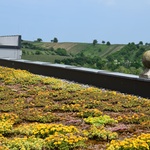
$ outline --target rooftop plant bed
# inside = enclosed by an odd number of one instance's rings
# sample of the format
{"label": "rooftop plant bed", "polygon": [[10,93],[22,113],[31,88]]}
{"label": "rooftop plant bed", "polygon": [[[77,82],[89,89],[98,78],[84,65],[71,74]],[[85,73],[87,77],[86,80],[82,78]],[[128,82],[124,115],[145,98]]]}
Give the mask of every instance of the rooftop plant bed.
{"label": "rooftop plant bed", "polygon": [[143,98],[124,94],[114,91],[110,91],[89,86],[74,83],[54,78],[35,75],[23,70],[18,70],[2,67],[0,67],[0,150],[70,150],[74,149],[79,150],[133,150],[146,150],[150,149],[150,100]]}

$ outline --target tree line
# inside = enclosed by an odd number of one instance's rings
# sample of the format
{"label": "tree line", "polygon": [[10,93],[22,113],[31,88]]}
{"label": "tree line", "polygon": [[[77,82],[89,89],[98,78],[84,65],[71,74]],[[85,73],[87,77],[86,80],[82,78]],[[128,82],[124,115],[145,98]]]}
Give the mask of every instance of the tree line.
{"label": "tree line", "polygon": [[79,66],[92,68],[104,70],[108,70],[110,71],[126,73],[131,74],[138,74],[138,75],[142,72],[143,68],[142,59],[142,54],[150,47],[142,46],[144,45],[140,42],[139,44],[136,44],[132,42],[133,43],[129,43],[126,45],[120,50],[119,51],[107,56],[106,58],[103,58],[99,56],[95,56],[93,57],[87,56],[82,52],[77,55],[73,58],[69,58],[61,60],[55,60],[55,63],[63,63],[63,64]]}

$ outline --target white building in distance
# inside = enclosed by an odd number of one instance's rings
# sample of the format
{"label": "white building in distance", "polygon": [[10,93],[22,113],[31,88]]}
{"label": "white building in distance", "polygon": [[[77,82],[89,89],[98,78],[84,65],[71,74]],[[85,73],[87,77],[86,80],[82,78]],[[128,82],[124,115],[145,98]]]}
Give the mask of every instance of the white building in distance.
{"label": "white building in distance", "polygon": [[8,58],[17,59],[21,59],[22,52],[21,49],[21,35],[12,35],[10,36],[0,36],[0,58]]}

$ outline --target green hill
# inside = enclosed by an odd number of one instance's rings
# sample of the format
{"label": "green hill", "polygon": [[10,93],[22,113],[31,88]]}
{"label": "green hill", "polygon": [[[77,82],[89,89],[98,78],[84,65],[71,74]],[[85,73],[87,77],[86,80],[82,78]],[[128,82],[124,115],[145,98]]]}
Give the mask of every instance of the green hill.
{"label": "green hill", "polygon": [[[111,54],[118,51],[125,46],[122,44],[123,45],[116,44],[108,46],[104,44],[96,44],[95,46],[91,43],[80,43],[66,42],[60,43],[42,42],[37,42],[27,41],[23,41],[22,44],[22,49],[24,52],[28,52],[29,55],[33,54],[38,50],[42,50],[42,53],[40,54],[47,54],[46,50],[47,51],[49,52],[49,55],[57,55],[57,53],[54,54],[54,52],[58,49],[65,49],[69,57],[70,56],[76,55],[82,53],[83,53],[87,56],[93,56],[106,57]],[[23,56],[24,58],[24,55]]]}
{"label": "green hill", "polygon": [[22,41],[22,48],[23,52],[22,59],[24,59],[36,61],[42,61],[54,63],[58,63],[86,67],[99,69],[106,70],[121,72],[135,74],[139,74],[142,70],[142,66],[143,68],[141,61],[142,55],[146,50],[150,49],[150,45],[142,45],[131,43],[124,45],[126,44],[114,44],[110,45],[104,44],[99,44],[93,45],[93,43],[81,43],[65,42],[61,43],[43,42]]}

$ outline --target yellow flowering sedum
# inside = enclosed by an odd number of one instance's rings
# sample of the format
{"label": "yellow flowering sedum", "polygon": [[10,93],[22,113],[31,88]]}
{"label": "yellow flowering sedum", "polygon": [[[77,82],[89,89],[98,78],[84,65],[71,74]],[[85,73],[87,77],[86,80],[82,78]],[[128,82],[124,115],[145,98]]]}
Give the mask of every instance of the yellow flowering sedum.
{"label": "yellow flowering sedum", "polygon": [[13,128],[13,124],[17,121],[18,117],[18,116],[12,113],[1,113],[0,116],[0,134],[6,134],[11,133]]}
{"label": "yellow flowering sedum", "polygon": [[113,140],[111,141],[109,146],[108,146],[107,150],[149,150],[150,148],[150,134],[142,134],[136,138],[127,138],[122,141],[118,141],[117,139],[117,141]]}
{"label": "yellow flowering sedum", "polygon": [[69,150],[71,148],[79,147],[80,145],[80,147],[84,146],[84,142],[88,139],[79,135],[74,135],[73,133],[69,133],[65,134],[66,135],[60,133],[56,133],[56,134],[51,135],[45,139],[46,144],[47,142],[47,147],[52,149],[56,149]]}
{"label": "yellow flowering sedum", "polygon": [[[28,150],[32,149],[37,150],[47,150],[52,149],[57,150],[83,149],[82,147],[86,142],[87,149],[97,146],[101,149],[106,148],[106,144],[112,140],[117,138],[121,139],[127,135],[130,136],[135,134],[139,134],[139,132],[147,133],[150,128],[150,100],[130,95],[122,94],[117,92],[71,83],[53,78],[49,77],[44,77],[32,74],[27,71],[11,69],[10,68],[0,67],[0,142],[0,150]],[[121,141],[115,140],[108,146],[108,150],[144,150],[150,149],[149,147],[150,143],[149,134],[139,136]]]}

